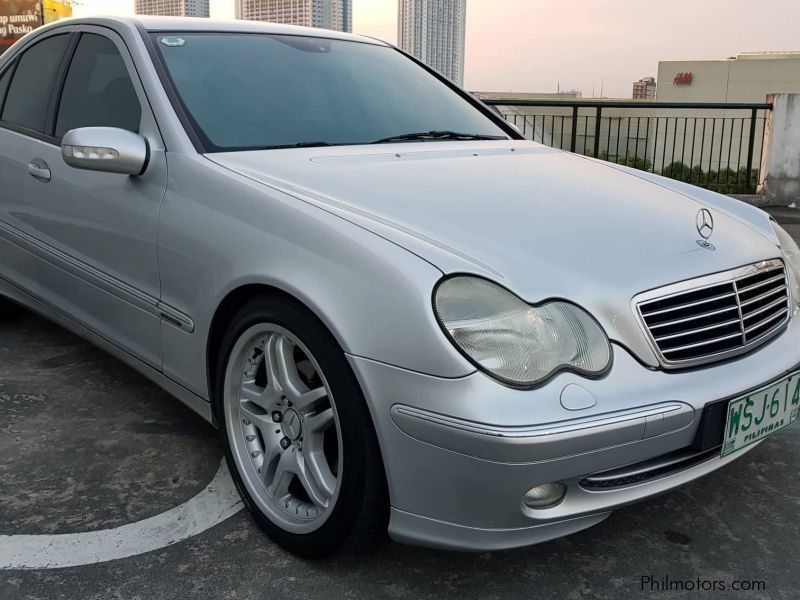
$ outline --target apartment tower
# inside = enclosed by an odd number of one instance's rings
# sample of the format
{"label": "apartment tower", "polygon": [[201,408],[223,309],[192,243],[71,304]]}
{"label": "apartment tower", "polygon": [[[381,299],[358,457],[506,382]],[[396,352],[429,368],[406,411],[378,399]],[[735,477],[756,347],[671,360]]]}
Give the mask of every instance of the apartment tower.
{"label": "apartment tower", "polygon": [[352,0],[236,0],[236,19],[253,20],[322,28],[346,32],[352,32]]}
{"label": "apartment tower", "polygon": [[398,21],[398,44],[400,48],[411,54],[459,85],[463,85],[466,14],[466,0],[399,0]]}
{"label": "apartment tower", "polygon": [[209,18],[209,0],[135,0],[135,14],[146,15],[179,16]]}

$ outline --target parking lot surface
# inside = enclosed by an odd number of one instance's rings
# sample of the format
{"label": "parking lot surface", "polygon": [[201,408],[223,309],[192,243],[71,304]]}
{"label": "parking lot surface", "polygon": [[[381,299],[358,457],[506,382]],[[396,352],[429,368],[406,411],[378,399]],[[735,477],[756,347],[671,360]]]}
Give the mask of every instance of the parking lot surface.
{"label": "parking lot surface", "polygon": [[[122,559],[65,568],[0,569],[0,598],[12,600],[32,598],[236,598],[302,599],[309,598],[638,598],[797,598],[800,582],[798,567],[800,492],[800,427],[794,426],[770,439],[738,461],[701,480],[667,494],[620,511],[596,527],[570,537],[529,548],[499,553],[463,554],[408,547],[390,543],[367,555],[344,555],[313,563],[292,557],[264,536],[244,510],[195,536],[159,549]],[[28,314],[12,322],[0,323],[0,548],[21,536],[46,536],[117,528],[158,516],[201,493],[219,470],[222,450],[214,429],[174,399],[108,355],[42,319]],[[800,239],[800,220],[786,227]],[[714,583],[716,591],[699,591]],[[737,582],[745,591],[730,591]]]}

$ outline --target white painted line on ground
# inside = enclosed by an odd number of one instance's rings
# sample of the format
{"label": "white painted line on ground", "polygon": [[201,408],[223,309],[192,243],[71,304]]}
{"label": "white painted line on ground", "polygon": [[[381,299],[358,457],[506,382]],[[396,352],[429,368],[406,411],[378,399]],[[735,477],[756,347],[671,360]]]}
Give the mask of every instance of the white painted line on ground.
{"label": "white painted line on ground", "polygon": [[168,511],[140,521],[115,528],[90,532],[49,535],[0,535],[0,569],[53,569],[98,563],[133,556],[160,549],[198,534],[220,523],[240,510],[243,505],[223,459],[219,469],[211,483],[201,492],[186,502]]}

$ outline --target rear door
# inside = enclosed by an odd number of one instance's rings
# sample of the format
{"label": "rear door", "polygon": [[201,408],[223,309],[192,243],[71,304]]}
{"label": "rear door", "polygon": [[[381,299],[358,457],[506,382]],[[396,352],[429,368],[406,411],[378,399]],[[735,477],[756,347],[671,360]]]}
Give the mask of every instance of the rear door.
{"label": "rear door", "polygon": [[[19,217],[28,208],[26,191],[31,177],[28,158],[32,157],[34,137],[45,137],[46,121],[54,84],[71,37],[69,31],[42,37],[12,60],[5,63],[0,72],[0,275],[5,281],[36,295],[39,291],[38,259],[26,249],[22,232],[25,228]],[[14,79],[13,94],[10,88]],[[15,77],[18,70],[22,75]]]}

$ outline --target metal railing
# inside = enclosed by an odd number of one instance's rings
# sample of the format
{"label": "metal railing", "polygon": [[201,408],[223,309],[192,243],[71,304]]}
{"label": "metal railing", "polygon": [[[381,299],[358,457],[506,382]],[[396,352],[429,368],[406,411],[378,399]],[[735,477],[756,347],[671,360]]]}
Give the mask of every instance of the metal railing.
{"label": "metal railing", "polygon": [[766,120],[772,105],[767,103],[675,103],[640,101],[581,101],[496,99],[482,99],[488,105],[496,107],[507,121],[515,124],[525,137],[554,147],[595,157],[655,173],[727,194],[754,194],[758,182]]}

